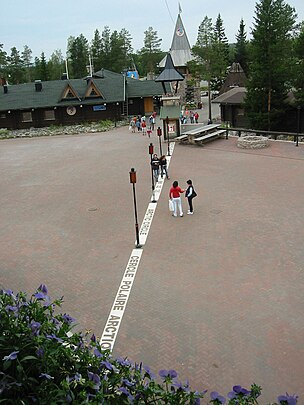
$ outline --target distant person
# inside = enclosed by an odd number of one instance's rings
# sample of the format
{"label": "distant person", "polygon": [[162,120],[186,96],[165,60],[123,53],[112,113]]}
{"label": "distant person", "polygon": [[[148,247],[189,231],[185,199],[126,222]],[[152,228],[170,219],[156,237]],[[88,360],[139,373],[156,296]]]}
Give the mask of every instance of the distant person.
{"label": "distant person", "polygon": [[159,159],[157,155],[158,154],[154,154],[152,158],[151,163],[152,168],[154,177],[156,182],[158,181],[159,171]]}
{"label": "distant person", "polygon": [[139,133],[141,130],[141,123],[140,119],[137,119],[136,122],[136,126]]}
{"label": "distant person", "polygon": [[194,114],[192,110],[190,110],[190,121],[192,125],[194,122]]}
{"label": "distant person", "polygon": [[208,121],[208,125],[212,124],[212,119],[209,118]]}
{"label": "distant person", "polygon": [[161,178],[163,178],[163,174],[165,173],[166,174],[166,178],[169,179],[167,167],[167,160],[165,155],[162,155],[159,159],[160,170],[161,174]]}
{"label": "distant person", "polygon": [[147,129],[147,134],[149,138],[151,137],[152,131],[151,129]]}
{"label": "distant person", "polygon": [[130,122],[130,126],[132,134],[133,133],[135,133],[135,130],[136,124],[133,118]]}
{"label": "distant person", "polygon": [[188,199],[189,209],[187,213],[189,215],[193,215],[193,204],[192,202],[193,198],[197,196],[197,194],[194,189],[192,182],[193,181],[189,179],[187,182],[188,187],[187,187],[185,195],[186,198]]}
{"label": "distant person", "polygon": [[199,115],[197,111],[194,113],[194,118],[197,125],[198,123]]}
{"label": "distant person", "polygon": [[144,135],[146,135],[146,121],[144,120],[143,119],[141,123],[142,133]]}
{"label": "distant person", "polygon": [[183,217],[183,215],[182,204],[180,195],[182,192],[183,194],[185,190],[181,189],[178,185],[178,181],[174,181],[171,188],[170,189],[169,194],[169,198],[173,201],[174,209],[172,216],[177,217],[177,208],[178,206],[180,218],[181,217]]}

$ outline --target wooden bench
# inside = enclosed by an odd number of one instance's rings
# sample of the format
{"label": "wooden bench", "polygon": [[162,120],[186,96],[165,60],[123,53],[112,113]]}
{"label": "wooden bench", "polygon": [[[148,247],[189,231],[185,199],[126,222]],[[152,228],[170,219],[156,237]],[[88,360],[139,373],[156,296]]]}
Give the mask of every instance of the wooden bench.
{"label": "wooden bench", "polygon": [[194,139],[194,142],[202,145],[202,144],[213,140],[218,138],[218,137],[226,132],[226,130],[218,130],[218,131],[207,133],[207,134],[200,137]]}
{"label": "wooden bench", "polygon": [[188,135],[184,134],[179,136],[175,138],[174,137],[174,141],[180,141],[182,142],[187,140],[188,139]]}
{"label": "wooden bench", "polygon": [[184,135],[188,135],[193,136],[201,134],[207,131],[210,131],[219,127],[221,125],[219,124],[209,124],[211,125],[207,125],[199,127],[196,128],[185,132]]}

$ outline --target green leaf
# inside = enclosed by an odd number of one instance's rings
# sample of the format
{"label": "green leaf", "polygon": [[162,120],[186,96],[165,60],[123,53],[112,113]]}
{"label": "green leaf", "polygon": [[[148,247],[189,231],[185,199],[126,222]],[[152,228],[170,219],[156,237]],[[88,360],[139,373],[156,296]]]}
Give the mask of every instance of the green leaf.
{"label": "green leaf", "polygon": [[29,356],[26,356],[20,360],[21,362],[29,360],[37,360],[37,357],[31,355],[27,355]]}

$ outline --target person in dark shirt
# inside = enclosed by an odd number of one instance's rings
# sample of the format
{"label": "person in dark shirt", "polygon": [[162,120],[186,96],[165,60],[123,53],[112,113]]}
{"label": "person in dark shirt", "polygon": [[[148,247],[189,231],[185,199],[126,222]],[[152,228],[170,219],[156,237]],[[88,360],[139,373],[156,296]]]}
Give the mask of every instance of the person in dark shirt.
{"label": "person in dark shirt", "polygon": [[196,198],[196,194],[197,195],[194,189],[192,182],[193,181],[189,179],[187,182],[188,187],[187,187],[185,195],[186,198],[188,199],[189,209],[187,213],[189,215],[193,215],[193,205],[192,201],[195,196]]}
{"label": "person in dark shirt", "polygon": [[151,163],[152,168],[154,177],[156,182],[158,181],[159,171],[159,159],[157,155],[158,154],[154,154],[152,158]]}
{"label": "person in dark shirt", "polygon": [[159,160],[159,162],[161,175],[162,179],[163,177],[164,172],[166,174],[166,178],[169,179],[167,167],[167,160],[165,155],[162,155]]}

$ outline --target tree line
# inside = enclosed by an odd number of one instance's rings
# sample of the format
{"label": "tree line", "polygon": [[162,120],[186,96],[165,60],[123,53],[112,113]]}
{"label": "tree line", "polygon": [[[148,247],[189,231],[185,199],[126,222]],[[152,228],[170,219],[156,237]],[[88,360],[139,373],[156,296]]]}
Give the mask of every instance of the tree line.
{"label": "tree line", "polygon": [[[288,94],[292,91],[295,104],[302,108],[304,104],[304,22],[296,24],[296,10],[283,0],[259,0],[256,4],[251,39],[247,38],[246,26],[244,20],[240,20],[235,43],[229,45],[225,32],[224,23],[219,13],[214,23],[207,15],[199,25],[196,43],[192,48],[194,60],[188,63],[193,81],[203,80],[207,81],[209,90],[219,90],[225,79],[230,65],[234,62],[240,63],[248,79],[246,84],[247,92],[244,108],[253,128],[266,129],[277,129],[284,118],[290,104],[286,103]],[[38,57],[32,58],[32,51],[26,44],[21,52],[14,46],[9,55],[3,50],[3,44],[0,44],[0,74],[12,84],[27,82],[37,79],[44,80],[58,80],[66,70],[66,59],[70,78],[80,78],[89,74],[89,59],[95,71],[105,68],[118,73],[136,68],[142,78],[150,72],[159,73],[158,64],[167,52],[161,51],[161,40],[157,32],[151,26],[145,31],[143,47],[137,52],[133,52],[131,34],[125,29],[112,31],[106,25],[101,32],[96,28],[91,42],[82,34],[77,37],[68,37],[67,53],[65,58],[60,50],[55,50],[47,61],[44,52]],[[190,80],[188,88],[192,89]]]}
{"label": "tree line", "polygon": [[136,68],[141,76],[145,76],[149,72],[157,71],[157,65],[166,53],[161,50],[161,40],[158,36],[157,32],[150,26],[144,33],[144,43],[142,48],[134,54],[132,47],[132,39],[130,33],[124,28],[118,32],[117,30],[111,31],[109,27],[105,26],[101,33],[97,28],[91,41],[90,41],[82,34],[76,37],[70,36],[67,41],[67,51],[65,57],[60,49],[54,51],[47,61],[44,52],[33,60],[32,51],[26,44],[21,52],[15,47],[11,48],[9,55],[4,50],[4,45],[0,43],[0,69],[1,77],[5,78],[10,84],[14,84],[30,82],[36,79],[45,81],[52,80],[59,80],[66,71],[66,64],[68,67],[69,78],[80,78],[85,76],[89,73],[90,65],[97,71],[103,68],[119,73],[123,71]]}

